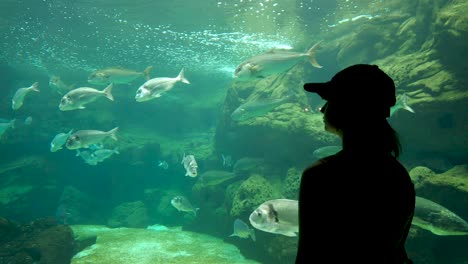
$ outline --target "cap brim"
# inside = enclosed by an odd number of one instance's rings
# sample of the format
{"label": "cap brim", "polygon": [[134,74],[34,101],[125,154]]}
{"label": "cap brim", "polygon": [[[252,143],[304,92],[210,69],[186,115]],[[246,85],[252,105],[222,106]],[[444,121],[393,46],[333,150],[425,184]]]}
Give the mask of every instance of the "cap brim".
{"label": "cap brim", "polygon": [[329,82],[325,82],[327,83],[305,83],[304,86],[304,90],[308,92],[316,93],[323,98],[323,99],[328,100],[327,91],[330,87]]}

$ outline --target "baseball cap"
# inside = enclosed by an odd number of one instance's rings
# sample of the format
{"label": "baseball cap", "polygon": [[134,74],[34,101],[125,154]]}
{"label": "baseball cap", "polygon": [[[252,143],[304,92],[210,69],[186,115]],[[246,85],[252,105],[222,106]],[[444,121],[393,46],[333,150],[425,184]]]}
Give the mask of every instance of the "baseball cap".
{"label": "baseball cap", "polygon": [[304,84],[304,89],[309,92],[317,93],[322,99],[329,101],[335,101],[345,105],[364,105],[368,108],[381,108],[386,117],[390,117],[390,108],[395,105],[396,101],[394,81],[376,65],[362,64],[355,64],[344,69],[337,73],[330,81],[322,83],[308,83]]}

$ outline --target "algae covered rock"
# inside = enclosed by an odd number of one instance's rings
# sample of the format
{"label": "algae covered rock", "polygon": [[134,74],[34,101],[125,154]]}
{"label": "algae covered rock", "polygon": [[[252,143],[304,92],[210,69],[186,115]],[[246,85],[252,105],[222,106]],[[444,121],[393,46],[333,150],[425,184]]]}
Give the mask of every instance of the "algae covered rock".
{"label": "algae covered rock", "polygon": [[124,203],[113,209],[112,216],[108,221],[108,225],[111,227],[118,227],[122,226],[129,227],[146,227],[148,223],[148,218],[147,209],[144,203],[140,201]]}
{"label": "algae covered rock", "polygon": [[[444,205],[451,209],[464,219],[468,219],[468,216],[466,208],[468,207],[468,165],[458,165],[451,168],[451,169],[439,174],[431,174],[429,171],[424,174],[427,176],[422,176],[415,185],[416,192],[418,196],[425,197]],[[411,171],[411,176],[414,177],[418,171],[428,171],[421,168],[416,168]]]}
{"label": "algae covered rock", "polygon": [[284,197],[288,199],[298,200],[300,184],[301,179],[302,175],[302,171],[301,171],[296,168],[290,168],[287,172],[286,178],[284,179],[283,190]]}
{"label": "algae covered rock", "polygon": [[259,175],[253,175],[243,182],[240,186],[235,193],[232,203],[231,214],[232,217],[237,217],[242,218],[243,216],[247,216],[257,207],[264,202],[268,200],[280,197],[279,192],[275,190],[271,184],[263,177]]}
{"label": "algae covered rock", "polygon": [[[97,237],[96,243],[75,255],[72,260],[71,264],[83,264],[87,263],[100,264],[126,264],[130,263],[139,264],[167,263],[182,264],[192,263],[215,264],[226,264],[230,263],[243,264],[252,264],[259,263],[244,258],[240,253],[238,248],[230,244],[224,243],[221,239],[206,235],[187,231],[183,231],[179,228],[169,228],[160,225],[156,225],[145,229],[124,228],[108,229],[99,228],[95,226],[88,226]],[[72,226],[74,233],[78,236],[85,237],[79,234],[84,232],[88,237],[92,231],[87,230],[87,226]]]}
{"label": "algae covered rock", "polygon": [[436,174],[435,172],[428,168],[423,166],[417,166],[412,169],[409,172],[411,179],[415,185],[416,189],[417,187],[419,182],[420,182],[427,178],[431,177]]}

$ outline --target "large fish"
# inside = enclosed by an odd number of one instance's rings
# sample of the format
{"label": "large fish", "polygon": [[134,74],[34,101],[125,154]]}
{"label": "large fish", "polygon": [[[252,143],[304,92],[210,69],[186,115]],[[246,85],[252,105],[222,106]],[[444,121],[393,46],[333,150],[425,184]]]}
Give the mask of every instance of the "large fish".
{"label": "large fish", "polygon": [[142,72],[132,70],[119,67],[114,67],[97,70],[90,74],[88,78],[88,82],[94,84],[101,85],[105,85],[110,83],[121,84],[126,84],[131,82],[140,77],[145,77],[148,81],[150,78],[149,73],[153,67],[149,66]]}
{"label": "large fish", "polygon": [[312,65],[317,68],[321,68],[316,59],[315,54],[316,51],[319,46],[320,42],[314,45],[305,53],[295,52],[283,49],[273,49],[267,52],[248,59],[238,65],[235,70],[234,75],[237,80],[249,80],[266,77],[273,74],[284,73],[306,57]]}
{"label": "large fish", "polygon": [[276,199],[274,200],[270,200],[263,203],[251,213],[249,220],[252,226],[263,231],[292,237],[297,235],[299,230],[298,207],[298,200],[282,199]]}
{"label": "large fish", "polygon": [[135,100],[138,102],[142,102],[150,100],[156,98],[161,97],[163,93],[167,92],[173,88],[176,83],[181,82],[188,84],[191,83],[185,78],[184,73],[183,67],[177,77],[173,78],[167,77],[160,77],[151,79],[147,81],[142,85],[138,89],[135,96]]}
{"label": "large fish", "polygon": [[59,76],[54,76],[51,76],[49,82],[49,86],[59,94],[62,95],[69,91],[73,89],[74,85],[75,84],[69,85],[64,83]]}
{"label": "large fish", "polygon": [[58,108],[62,111],[68,111],[78,109],[85,109],[85,105],[90,103],[101,97],[105,97],[112,101],[114,100],[112,93],[113,84],[109,84],[105,89],[101,91],[93,88],[87,87],[82,87],[74,89],[64,95],[61,100]]}
{"label": "large fish", "polygon": [[292,96],[286,96],[288,97],[273,99],[266,99],[249,101],[245,103],[240,105],[237,109],[235,109],[231,115],[232,120],[237,121],[244,121],[255,117],[262,116],[266,114],[275,108],[291,100]]}
{"label": "large fish", "polygon": [[94,144],[100,143],[104,140],[109,137],[117,141],[116,133],[119,127],[115,127],[115,128],[109,131],[89,130],[80,130],[75,132],[69,136],[65,144],[68,149],[72,149],[87,148]]}
{"label": "large fish", "polygon": [[234,221],[233,228],[233,233],[229,236],[236,236],[242,238],[246,238],[250,237],[253,241],[256,241],[255,233],[254,229],[249,227],[246,223],[239,219],[237,219]]}
{"label": "large fish", "polygon": [[198,165],[194,156],[195,155],[185,155],[185,152],[184,154],[181,162],[186,170],[186,172],[185,176],[196,177],[198,174]]}
{"label": "large fish", "polygon": [[403,93],[399,99],[400,100],[397,100],[396,104],[390,108],[390,116],[392,116],[398,111],[402,109],[406,110],[412,113],[415,113],[415,111],[409,106],[407,101],[407,97],[406,93]]}
{"label": "large fish", "polygon": [[199,209],[200,208],[195,208],[186,197],[182,196],[176,196],[171,200],[171,204],[179,211],[186,212],[192,212],[196,217],[197,212]]}
{"label": "large fish", "polygon": [[58,133],[53,139],[50,144],[50,150],[51,152],[55,152],[62,149],[64,147],[62,147],[66,142],[70,135],[72,134],[73,130],[73,129],[66,133]]}
{"label": "large fish", "polygon": [[200,175],[199,182],[201,185],[206,186],[213,186],[221,184],[235,178],[237,176],[233,172],[220,170],[208,170],[210,171],[206,171]]}
{"label": "large fish", "polygon": [[332,145],[328,146],[326,146],[318,148],[313,151],[312,156],[317,159],[321,159],[325,157],[333,155],[337,153],[342,150],[342,146]]}
{"label": "large fish", "polygon": [[0,139],[2,136],[8,129],[13,128],[14,128],[14,126],[16,119],[11,119],[13,120],[1,120],[0,123]]}
{"label": "large fish", "polygon": [[468,233],[468,223],[456,214],[448,209],[439,204],[427,199],[420,197],[416,196],[415,211],[413,219],[412,224],[440,236],[467,235]]}
{"label": "large fish", "polygon": [[15,110],[19,109],[23,104],[25,96],[31,92],[31,91],[40,92],[40,91],[38,88],[38,82],[34,82],[30,87],[20,88],[16,91],[13,97],[12,102],[12,109]]}

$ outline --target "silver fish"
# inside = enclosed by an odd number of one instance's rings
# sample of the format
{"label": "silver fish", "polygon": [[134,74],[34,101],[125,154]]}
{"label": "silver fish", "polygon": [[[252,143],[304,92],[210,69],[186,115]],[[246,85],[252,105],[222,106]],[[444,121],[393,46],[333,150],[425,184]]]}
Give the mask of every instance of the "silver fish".
{"label": "silver fish", "polygon": [[96,130],[81,130],[77,131],[70,135],[65,144],[68,149],[72,149],[87,148],[93,144],[100,143],[104,140],[109,137],[117,141],[116,133],[119,127],[116,127],[108,132]]}
{"label": "silver fish", "polygon": [[40,91],[38,88],[38,82],[34,82],[30,87],[20,88],[16,91],[13,97],[12,102],[12,109],[15,110],[19,109],[23,104],[25,96],[31,92],[31,91],[40,92]]}
{"label": "silver fish", "polygon": [[213,186],[221,184],[236,178],[236,174],[232,172],[221,170],[208,170],[201,174],[198,181],[202,186]]}
{"label": "silver fish", "polygon": [[160,77],[151,79],[147,81],[142,85],[138,89],[135,96],[135,100],[138,102],[142,102],[157,98],[162,96],[162,94],[168,92],[173,88],[176,83],[181,82],[188,84],[190,83],[184,76],[184,69],[183,67],[177,77],[173,78],[167,77]]}
{"label": "silver fish", "polygon": [[90,103],[101,97],[105,97],[112,101],[114,100],[112,93],[113,84],[109,84],[104,90],[100,91],[96,89],[88,87],[82,87],[74,89],[64,95],[61,100],[58,108],[62,111],[66,111],[78,109],[85,109],[85,105]]}
{"label": "silver fish", "polygon": [[420,197],[416,196],[415,211],[413,219],[412,224],[440,236],[468,235],[468,223],[456,214],[448,209],[439,204],[427,199]]}
{"label": "silver fish", "polygon": [[73,89],[74,85],[69,85],[64,83],[59,76],[55,76],[55,75],[49,78],[49,86],[55,91],[59,94],[62,95],[69,91]]}
{"label": "silver fish", "polygon": [[99,149],[94,151],[91,155],[97,162],[101,162],[112,156],[114,154],[120,154],[117,147],[114,149]]}
{"label": "silver fish", "polygon": [[232,156],[229,155],[225,156],[223,155],[225,154],[221,154],[222,159],[223,163],[223,167],[227,167],[228,168],[232,167],[233,163]]}
{"label": "silver fish", "polygon": [[171,200],[171,204],[179,211],[186,212],[192,212],[196,217],[197,212],[199,209],[200,208],[195,208],[186,197],[182,196],[176,196]]}
{"label": "silver fish", "polygon": [[167,170],[169,166],[168,162],[164,160],[162,161],[158,161],[158,167],[160,167],[165,170]]}
{"label": "silver fish", "polygon": [[33,118],[31,116],[27,116],[29,117],[26,117],[24,121],[24,125],[28,126],[32,124]]}
{"label": "silver fish", "polygon": [[233,227],[233,233],[229,236],[236,236],[242,238],[247,238],[250,236],[253,241],[256,241],[255,232],[253,228],[249,228],[247,224],[241,220],[240,219],[236,219],[234,222]]}
{"label": "silver fish", "polygon": [[252,226],[263,231],[292,237],[297,236],[299,220],[298,217],[298,200],[280,199],[273,199],[275,200],[270,200],[263,203],[251,213],[249,220]]}
{"label": "silver fish", "polygon": [[334,146],[326,146],[319,148],[315,149],[312,154],[314,158],[319,159],[329,156],[333,155],[342,150],[342,146],[336,146],[332,145]]}
{"label": "silver fish", "polygon": [[63,146],[66,142],[68,138],[71,134],[73,131],[73,129],[66,133],[58,133],[53,139],[50,144],[50,150],[51,152],[55,152],[63,148]]}
{"label": "silver fish", "polygon": [[196,177],[198,174],[198,165],[195,159],[194,155],[188,155],[186,156],[184,152],[183,158],[181,162],[183,165],[186,171],[186,172],[185,176]]}
{"label": "silver fish", "polygon": [[244,121],[256,117],[263,116],[277,107],[287,102],[289,102],[292,96],[286,96],[288,97],[273,99],[266,99],[250,101],[242,104],[232,112],[231,116],[232,120],[237,121]]}
{"label": "silver fish", "polygon": [[406,110],[412,113],[415,113],[415,111],[409,106],[407,101],[407,97],[406,93],[403,93],[399,99],[400,100],[397,100],[396,104],[390,108],[390,116],[394,115],[396,112],[402,109]]}
{"label": "silver fish", "polygon": [[3,134],[10,128],[14,128],[14,126],[16,119],[13,119],[9,121],[5,120],[7,122],[0,122],[0,136],[1,138]]}
{"label": "silver fish", "polygon": [[78,148],[77,151],[76,156],[78,156],[82,158],[84,162],[90,165],[96,166],[98,163],[97,159],[92,156],[92,152],[87,150],[83,151],[80,151]]}
{"label": "silver fish", "polygon": [[88,78],[88,82],[93,84],[102,85],[106,85],[110,83],[121,84],[126,84],[131,82],[135,80],[140,77],[145,77],[148,81],[150,78],[149,74],[153,67],[154,66],[147,66],[143,72],[136,71],[119,67],[113,67],[97,70],[90,74]]}
{"label": "silver fish", "polygon": [[248,59],[237,66],[235,70],[234,75],[237,80],[250,80],[267,77],[271,75],[285,72],[291,68],[304,58],[308,58],[313,67],[319,68],[323,67],[316,61],[315,53],[320,43],[320,41],[314,45],[305,53],[300,53],[282,49],[273,49],[267,52]]}

